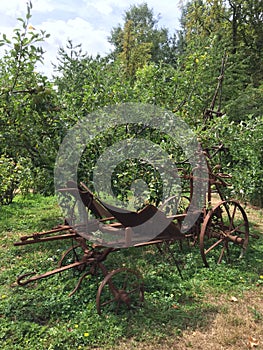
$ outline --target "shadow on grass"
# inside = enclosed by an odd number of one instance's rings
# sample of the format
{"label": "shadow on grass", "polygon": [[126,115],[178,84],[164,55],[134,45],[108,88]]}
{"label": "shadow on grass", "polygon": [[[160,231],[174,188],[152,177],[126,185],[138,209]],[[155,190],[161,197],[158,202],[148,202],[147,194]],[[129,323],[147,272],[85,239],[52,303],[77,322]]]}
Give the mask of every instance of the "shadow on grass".
{"label": "shadow on grass", "polygon": [[[66,332],[77,324],[81,329],[84,325],[91,335],[89,339],[89,346],[98,346],[114,344],[120,340],[128,340],[132,338],[138,341],[160,340],[170,336],[179,336],[185,330],[206,329],[212,322],[218,311],[217,307],[209,304],[200,298],[190,297],[181,293],[180,300],[170,300],[158,298],[152,293],[146,292],[145,301],[142,307],[134,310],[120,309],[118,314],[113,312],[105,313],[100,316],[96,313],[95,302],[97,284],[90,281],[85,284],[79,293],[70,298],[62,287],[56,284],[59,279],[55,278],[44,282],[22,289],[17,287],[12,290],[12,295],[2,314],[8,324],[17,324],[16,328],[6,334],[10,337],[15,337],[15,331],[25,324],[34,324],[47,331],[58,327],[62,331]],[[71,332],[72,342],[77,345],[77,334]],[[61,282],[65,283],[65,278]]]}

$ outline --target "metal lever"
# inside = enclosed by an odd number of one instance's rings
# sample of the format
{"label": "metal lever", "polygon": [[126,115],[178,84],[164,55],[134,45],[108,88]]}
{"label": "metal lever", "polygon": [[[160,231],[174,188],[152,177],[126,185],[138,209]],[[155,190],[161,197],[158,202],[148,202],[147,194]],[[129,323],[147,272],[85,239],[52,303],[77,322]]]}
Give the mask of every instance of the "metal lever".
{"label": "metal lever", "polygon": [[[67,270],[73,268],[83,265],[87,265],[85,261],[79,261],[66,266],[61,267],[51,271],[49,271],[43,274],[36,275],[36,273],[34,272],[24,274],[18,277],[17,280],[18,285],[23,286],[31,282],[32,282],[48,277],[53,275]],[[31,276],[34,275],[36,276],[26,279],[29,276]]]}

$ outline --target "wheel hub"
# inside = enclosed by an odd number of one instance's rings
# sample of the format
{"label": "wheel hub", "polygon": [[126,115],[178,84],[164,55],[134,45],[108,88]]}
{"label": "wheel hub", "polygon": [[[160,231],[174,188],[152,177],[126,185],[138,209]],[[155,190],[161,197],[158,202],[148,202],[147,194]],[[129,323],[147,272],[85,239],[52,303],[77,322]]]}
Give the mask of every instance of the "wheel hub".
{"label": "wheel hub", "polygon": [[119,290],[117,297],[117,300],[119,300],[127,305],[130,305],[131,303],[131,299],[129,295],[126,291],[122,289],[123,290]]}

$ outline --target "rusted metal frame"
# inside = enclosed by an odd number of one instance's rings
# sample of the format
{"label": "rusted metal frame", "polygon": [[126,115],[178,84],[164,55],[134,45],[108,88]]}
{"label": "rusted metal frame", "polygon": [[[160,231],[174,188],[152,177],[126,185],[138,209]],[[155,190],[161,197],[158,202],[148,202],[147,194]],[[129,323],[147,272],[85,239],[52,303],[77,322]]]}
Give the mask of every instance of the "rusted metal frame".
{"label": "rusted metal frame", "polygon": [[[164,240],[160,243],[162,244],[158,243],[156,244],[159,251],[161,255],[165,254],[168,255],[175,264],[179,274],[181,278],[182,280],[183,278],[183,277],[181,269],[179,265],[179,261],[175,258],[174,254],[171,249],[170,246],[170,244],[173,242],[170,240]],[[165,249],[162,248],[162,245],[165,245]]]}
{"label": "rusted metal frame", "polygon": [[[234,243],[240,244],[240,245],[244,243],[244,239],[240,237],[234,236],[231,234],[235,232],[239,233],[239,227],[243,225],[244,223],[248,223],[247,217],[245,212],[241,206],[240,205],[239,206],[237,201],[232,200],[232,204],[233,202],[235,205],[232,215],[231,214],[228,207],[228,203],[227,201],[223,201],[217,205],[223,205],[227,213],[229,221],[229,227],[231,230],[227,233],[227,237]],[[233,223],[235,214],[238,206],[243,216],[245,221],[236,227],[235,227]]]}
{"label": "rusted metal frame", "polygon": [[[224,114],[220,111],[221,109],[222,95],[222,91],[224,76],[227,60],[227,55],[225,51],[221,62],[220,74],[218,78],[218,83],[213,97],[210,106],[210,108],[205,111],[204,116],[204,125],[206,124],[207,120],[211,120],[213,118],[213,114],[218,115],[216,116],[221,116]],[[217,111],[214,111],[215,104],[218,97],[219,97],[218,106]]]}
{"label": "rusted metal frame", "polygon": [[60,273],[67,270],[78,267],[81,265],[86,264],[86,262],[80,261],[81,262],[76,262],[66,266],[64,266],[42,274],[36,275],[24,281],[22,280],[25,278],[34,274],[35,274],[35,272],[27,273],[22,275],[17,278],[17,283],[22,286],[23,286],[31,282],[33,282],[44,278],[49,277],[58,273]]}
{"label": "rusted metal frame", "polygon": [[66,231],[70,229],[72,229],[72,227],[68,225],[60,225],[50,230],[42,232],[37,232],[30,235],[20,237],[20,240],[23,241],[24,241],[31,238],[33,239],[37,239],[45,235],[52,234],[57,232]]}
{"label": "rusted metal frame", "polygon": [[79,279],[74,289],[69,293],[69,297],[70,297],[76,293],[80,288],[82,282],[86,276],[91,274],[91,271],[87,271],[89,272],[84,273]]}
{"label": "rusted metal frame", "polygon": [[102,271],[105,277],[104,273],[108,274],[107,273],[106,267],[102,264],[102,261],[106,260],[107,257],[109,253],[114,251],[114,249],[110,248],[106,248],[102,253],[100,252],[96,252],[96,250],[91,250],[86,253],[87,254],[85,258],[84,258],[86,261],[85,265],[86,267],[89,263],[91,266],[90,270],[83,274],[79,279],[75,287],[69,295],[70,296],[71,296],[77,292],[77,291],[80,287],[82,282],[87,275],[95,275],[97,269],[100,268]]}
{"label": "rusted metal frame", "polygon": [[[121,303],[125,303],[129,308],[131,303],[130,295],[139,290],[140,297],[140,301],[143,301],[143,285],[140,283],[133,289],[129,291],[126,290],[127,286],[128,279],[125,279],[123,286],[119,289],[115,286],[112,280],[112,277],[117,274],[122,272],[126,272],[132,274],[136,276],[138,281],[142,280],[141,279],[141,275],[136,271],[128,268],[119,268],[110,272],[109,273],[103,264],[100,267],[105,277],[101,283],[98,289],[96,300],[97,310],[100,315],[101,313],[101,306],[105,306],[116,301],[117,305],[117,309],[116,310],[117,312]],[[109,285],[109,290],[113,297],[106,301],[101,304],[100,300],[103,290],[106,285]]]}
{"label": "rusted metal frame", "polygon": [[215,185],[217,193],[219,194],[221,201],[227,200],[226,199],[222,192],[220,187],[222,186],[226,187],[231,185],[222,179],[225,178],[231,178],[231,176],[227,174],[215,174],[212,170],[210,163],[211,159],[218,153],[225,150],[224,146],[225,145],[221,144],[217,147],[215,147],[215,151],[211,156],[208,149],[205,150],[205,154],[207,159],[207,165],[209,173],[209,181],[208,198],[208,202],[211,203],[211,185]]}
{"label": "rusted metal frame", "polygon": [[[65,271],[70,269],[83,267],[83,271],[88,265],[92,265],[90,271],[82,275],[73,291],[69,294],[72,295],[80,288],[81,283],[86,275],[91,274],[96,268],[98,266],[103,269],[104,274],[106,270],[101,266],[103,266],[102,261],[106,260],[108,254],[117,249],[113,248],[106,248],[101,252],[94,249],[89,250],[85,250],[83,258],[81,260],[65,266],[61,266],[58,268],[48,272],[41,274],[35,276],[35,272],[27,273],[22,275],[17,278],[17,283],[22,286],[26,285],[26,284],[40,280]],[[28,277],[34,275],[34,276],[24,280]],[[62,256],[65,257],[65,254]],[[69,251],[68,249],[66,253]]]}
{"label": "rusted metal frame", "polygon": [[104,277],[106,272],[107,275],[107,272],[106,267],[101,263],[107,258],[108,254],[112,252],[117,250],[118,249],[110,248],[105,248],[102,252],[100,251],[96,251],[96,249],[92,249],[86,252],[85,255],[82,260],[86,261],[85,262],[85,268],[87,265],[91,265],[90,270],[83,274],[79,279],[75,287],[69,295],[70,296],[71,296],[77,292],[77,291],[80,287],[82,282],[87,275],[94,275],[96,274],[96,270],[99,268],[102,270]]}
{"label": "rusted metal frame", "polygon": [[76,253],[75,254],[75,250],[78,248],[81,248],[81,245],[79,244],[75,245],[74,246],[72,242],[72,246],[65,251],[59,261],[58,266],[61,267],[62,267],[63,262],[67,255],[72,251],[74,251],[74,254],[77,259],[78,262],[79,260]]}
{"label": "rusted metal frame", "polygon": [[70,234],[66,234],[54,236],[42,238],[26,240],[25,241],[17,242],[14,243],[14,246],[19,246],[33,244],[43,242],[59,240],[68,239],[76,238],[78,236],[77,233],[68,233]]}

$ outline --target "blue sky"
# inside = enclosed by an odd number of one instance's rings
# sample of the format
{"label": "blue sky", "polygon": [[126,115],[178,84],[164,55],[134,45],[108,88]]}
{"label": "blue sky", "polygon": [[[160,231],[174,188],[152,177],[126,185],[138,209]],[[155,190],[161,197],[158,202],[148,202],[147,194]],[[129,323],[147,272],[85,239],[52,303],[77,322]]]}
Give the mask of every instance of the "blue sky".
{"label": "blue sky", "polygon": [[[122,0],[32,0],[33,6],[31,24],[37,30],[42,29],[51,35],[44,45],[45,52],[45,65],[38,68],[41,72],[50,75],[51,69],[51,62],[56,62],[56,57],[59,47],[64,47],[68,39],[72,39],[74,44],[82,44],[83,50],[92,55],[100,54],[103,55],[110,52],[111,47],[107,40],[112,28],[122,22],[122,17],[125,11],[133,4],[137,5],[146,1]],[[148,0],[147,3],[150,8],[153,8],[155,15],[161,14],[159,26],[166,26],[172,34],[176,29],[179,29],[180,7],[181,0]],[[26,10],[26,6],[27,0],[8,0],[6,1],[1,1],[0,12],[0,34],[4,33],[10,36],[14,27],[17,26],[17,17],[24,17]]]}

